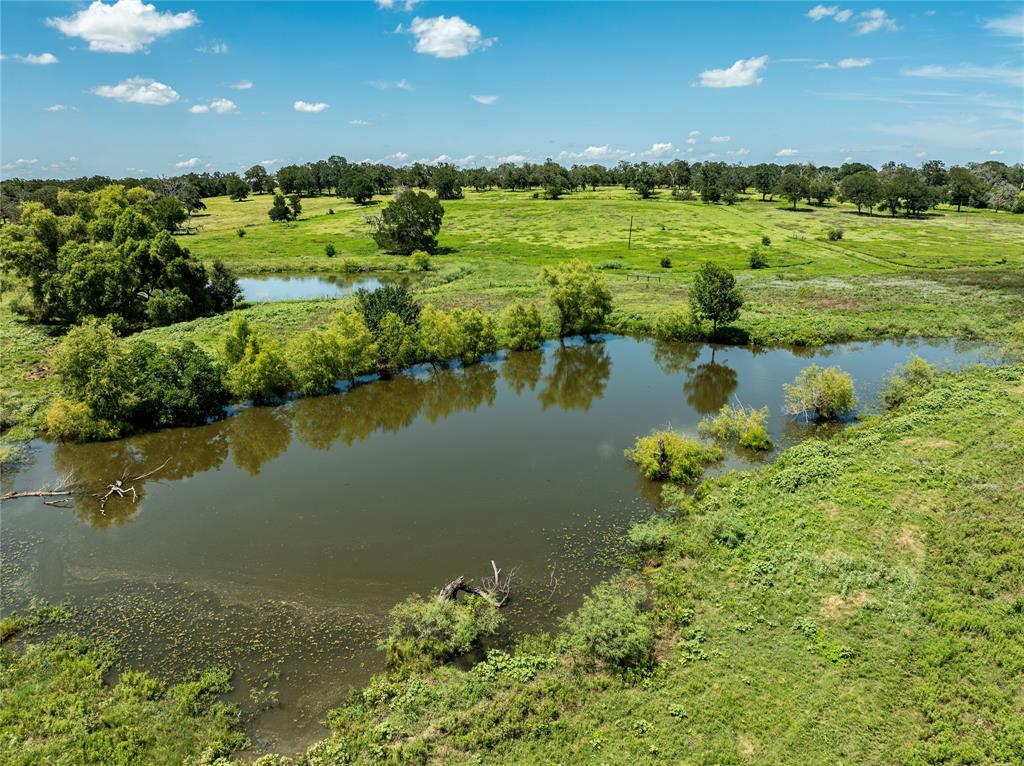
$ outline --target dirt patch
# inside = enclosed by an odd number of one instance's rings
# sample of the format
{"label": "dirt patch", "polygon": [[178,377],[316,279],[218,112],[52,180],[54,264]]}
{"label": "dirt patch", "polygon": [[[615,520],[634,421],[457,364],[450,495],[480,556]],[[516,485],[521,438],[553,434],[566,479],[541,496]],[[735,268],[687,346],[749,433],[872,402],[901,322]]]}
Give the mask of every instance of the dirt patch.
{"label": "dirt patch", "polygon": [[917,447],[928,449],[935,449],[946,448],[956,446],[954,442],[948,440],[935,438],[929,438],[908,437],[897,441],[898,446]]}
{"label": "dirt patch", "polygon": [[823,618],[835,620],[847,616],[871,601],[871,598],[867,591],[861,591],[853,597],[846,599],[838,595],[833,595],[825,598],[821,607],[820,613]]}
{"label": "dirt patch", "polygon": [[24,376],[25,380],[32,381],[43,379],[51,375],[52,371],[44,365],[36,365],[27,370]]}
{"label": "dirt patch", "polygon": [[895,541],[900,548],[909,552],[919,559],[923,558],[925,554],[925,549],[922,532],[918,527],[910,525],[903,525],[896,536]]}
{"label": "dirt patch", "polygon": [[739,755],[743,758],[748,760],[753,757],[756,751],[756,748],[752,740],[745,735],[740,735],[737,744]]}
{"label": "dirt patch", "polygon": [[1014,386],[1008,388],[1008,390],[1011,394],[1020,395],[1024,395],[1024,384],[1020,385]]}

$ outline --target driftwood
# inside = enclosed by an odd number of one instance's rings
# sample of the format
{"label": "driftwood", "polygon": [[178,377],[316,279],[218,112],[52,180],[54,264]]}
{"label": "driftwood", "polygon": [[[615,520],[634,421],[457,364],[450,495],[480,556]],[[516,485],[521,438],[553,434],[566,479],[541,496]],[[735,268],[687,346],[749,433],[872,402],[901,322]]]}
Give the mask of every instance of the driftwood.
{"label": "driftwood", "polygon": [[[104,492],[93,493],[93,497],[99,498],[101,513],[105,513],[105,505],[110,497],[115,496],[122,498],[131,497],[133,502],[138,502],[138,493],[133,483],[148,478],[163,469],[171,460],[167,459],[158,467],[133,477],[128,477],[127,467],[120,478],[107,485]],[[32,497],[44,498],[51,497],[61,497],[66,498],[76,495],[84,494],[84,490],[76,486],[71,476],[67,475],[57,488],[10,492],[0,496],[0,501],[7,501],[21,498]],[[57,507],[65,507],[66,500],[53,502],[43,500],[45,504]]]}
{"label": "driftwood", "polygon": [[502,577],[502,570],[491,560],[493,575],[483,579],[483,586],[477,586],[467,581],[465,577],[461,575],[448,583],[441,589],[438,595],[438,600],[443,601],[456,600],[459,592],[463,592],[485,598],[500,608],[507,603],[511,592],[511,583],[516,570],[512,570]]}
{"label": "driftwood", "polygon": [[127,481],[138,481],[153,475],[166,466],[169,460],[152,470],[131,478],[127,478],[127,469],[121,478],[108,485],[106,493],[101,495],[97,492],[94,496],[100,498],[100,507],[101,513],[105,513],[105,506],[107,501],[110,497],[115,495],[121,498],[125,498],[130,495],[133,503],[138,501],[138,494],[134,485],[124,486]]}
{"label": "driftwood", "polygon": [[7,501],[20,498],[29,497],[45,497],[66,496],[74,494],[74,490],[41,490],[17,492],[10,492],[0,496],[0,501]]}

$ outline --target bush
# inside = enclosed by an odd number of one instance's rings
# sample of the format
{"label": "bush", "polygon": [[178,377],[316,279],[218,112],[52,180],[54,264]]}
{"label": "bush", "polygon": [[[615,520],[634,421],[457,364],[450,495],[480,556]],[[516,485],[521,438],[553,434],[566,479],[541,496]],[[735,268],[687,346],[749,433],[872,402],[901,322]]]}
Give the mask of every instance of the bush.
{"label": "bush", "polygon": [[386,653],[389,666],[394,667],[411,664],[420,666],[443,662],[451,658],[471,651],[482,638],[495,634],[503,621],[499,608],[488,599],[471,595],[460,601],[414,595],[393,607],[389,613],[390,621],[388,636],[380,646]]}
{"label": "bush", "polygon": [[[61,391],[71,400],[85,405],[92,418],[107,424],[100,430],[118,432],[124,431],[135,403],[134,385],[126,351],[109,324],[93,319],[71,329],[60,344],[55,357],[55,366],[61,378]],[[80,416],[82,411],[79,407],[75,415]]]}
{"label": "bush", "polygon": [[358,273],[363,270],[355,260],[348,258],[344,258],[341,263],[341,271],[344,273]]}
{"label": "bush", "polygon": [[45,414],[44,425],[50,436],[65,441],[73,442],[114,439],[121,435],[122,427],[109,421],[97,418],[88,405],[83,402],[75,401],[63,396],[58,396],[50,405]]}
{"label": "bush", "polygon": [[425,272],[430,270],[431,266],[430,254],[421,250],[417,250],[411,254],[411,265],[414,270]]}
{"label": "bush", "polygon": [[237,236],[240,238],[244,238],[247,234],[247,230],[243,227],[239,227],[237,230]]}
{"label": "bush", "polygon": [[625,456],[637,464],[646,478],[653,480],[685,482],[692,482],[698,479],[707,465],[721,460],[725,454],[718,446],[705,446],[696,441],[684,437],[673,431],[654,431],[651,435],[637,438],[633,449],[625,451]]}
{"label": "bush", "polygon": [[338,370],[342,378],[351,380],[360,375],[372,371],[376,358],[377,350],[372,333],[359,313],[354,310],[339,313],[335,320],[338,346]]}
{"label": "bush", "polygon": [[419,356],[419,346],[416,328],[412,325],[408,324],[396,313],[388,312],[381,321],[375,334],[377,353],[377,365],[380,370],[386,372],[393,372],[399,370],[416,362]]}
{"label": "bush", "polygon": [[325,247],[325,255],[329,258],[333,258],[336,254],[336,248],[332,243],[328,243]]}
{"label": "bush", "polygon": [[470,364],[478,362],[485,357],[496,352],[498,346],[496,321],[490,315],[486,315],[477,309],[464,310],[456,308],[452,313],[458,327],[459,335],[459,360],[465,364]]}
{"label": "bush", "polygon": [[313,329],[298,335],[289,345],[288,354],[296,389],[305,394],[312,394],[326,391],[345,376],[341,364],[341,355],[339,341],[336,333],[332,330],[321,330]]}
{"label": "bush", "polygon": [[149,341],[142,341],[133,345],[129,353],[129,365],[135,377],[134,391],[137,399],[131,418],[133,425],[145,427],[160,427],[201,424],[220,413],[228,398],[228,393],[224,383],[224,368],[215,362],[193,342],[187,341],[179,345],[160,347]]}
{"label": "bush", "polygon": [[328,209],[328,214],[331,215],[335,215],[335,212],[332,207]]}
{"label": "bush", "polygon": [[724,441],[737,440],[742,446],[755,450],[771,450],[772,442],[765,427],[769,411],[767,407],[757,410],[740,406],[734,408],[727,404],[723,406],[715,418],[705,417],[699,425],[700,434]]}
{"label": "bush", "polygon": [[659,316],[654,327],[655,338],[665,341],[686,342],[702,340],[703,336],[699,323],[695,321],[690,311],[683,308],[671,309]]}
{"label": "bush", "polygon": [[507,307],[502,316],[501,325],[506,344],[510,349],[515,351],[532,350],[540,347],[544,340],[542,316],[536,304],[516,302]]}
{"label": "bush", "polygon": [[660,260],[660,267],[667,269],[672,269],[672,262],[670,257],[666,256],[662,256]]}
{"label": "bush", "polygon": [[540,277],[542,282],[548,285],[550,298],[559,311],[559,337],[576,334],[587,335],[603,328],[612,308],[612,296],[605,284],[603,276],[598,273],[592,264],[576,259],[550,267],[543,267]]}
{"label": "bush", "polygon": [[656,516],[644,522],[633,525],[629,530],[626,540],[626,546],[628,551],[634,554],[641,555],[664,550],[672,537],[672,524],[663,517]]}
{"label": "bush", "polygon": [[619,671],[650,668],[653,664],[654,634],[649,616],[642,612],[643,593],[641,588],[624,581],[613,581],[597,585],[589,596],[585,596],[582,606],[565,620],[558,642],[559,648],[584,664],[591,665],[599,663]]}
{"label": "bush", "polygon": [[378,221],[373,236],[379,248],[391,252],[408,255],[417,249],[432,252],[436,249],[436,237],[439,232],[445,211],[439,201],[427,193],[408,189],[397,194],[392,202],[384,208]]}
{"label": "bush", "polygon": [[801,372],[792,384],[785,384],[785,411],[791,414],[810,415],[820,420],[838,419],[850,413],[855,409],[857,402],[853,381],[850,375],[835,367],[823,368],[817,365],[812,365]]}
{"label": "bush", "polygon": [[831,227],[826,232],[828,241],[838,241],[843,239],[844,234],[844,230],[840,227]]}
{"label": "bush", "polygon": [[763,235],[761,238],[761,245],[767,247],[771,245],[771,238],[767,235]]}
{"label": "bush", "polygon": [[242,356],[228,371],[228,385],[231,392],[238,399],[259,402],[266,402],[278,399],[291,390],[294,381],[286,355],[275,340],[263,338],[259,333],[253,332],[248,336]]}
{"label": "bush", "polygon": [[749,265],[751,269],[763,269],[768,268],[769,265],[767,257],[759,250],[755,249],[751,253],[749,257]]}
{"label": "bush", "polygon": [[389,313],[394,314],[406,325],[417,325],[421,308],[414,299],[412,294],[405,286],[393,284],[385,284],[371,291],[361,288],[355,292],[356,307],[368,327],[374,334],[378,332],[383,318]]}
{"label": "bush", "polygon": [[421,310],[419,323],[420,327],[420,350],[423,359],[434,364],[447,362],[455,359],[460,355],[461,341],[459,324],[455,317],[451,314],[428,304]]}
{"label": "bush", "polygon": [[938,372],[936,367],[917,355],[911,355],[906,364],[896,370],[889,378],[882,396],[887,408],[891,409],[903,403],[913,394],[925,390],[930,386]]}

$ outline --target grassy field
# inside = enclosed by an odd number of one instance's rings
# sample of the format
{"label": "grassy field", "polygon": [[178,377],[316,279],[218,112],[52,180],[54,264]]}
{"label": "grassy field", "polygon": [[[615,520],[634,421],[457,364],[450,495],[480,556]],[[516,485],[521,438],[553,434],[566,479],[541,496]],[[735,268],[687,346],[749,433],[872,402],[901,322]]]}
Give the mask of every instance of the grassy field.
{"label": "grassy field", "polygon": [[727,476],[704,485],[695,512],[676,521],[666,551],[636,562],[630,577],[642,582],[656,627],[658,666],[648,675],[627,680],[613,673],[581,672],[551,641],[530,640],[511,658],[499,655],[468,672],[447,666],[423,675],[381,677],[329,718],[336,734],[311,752],[354,763],[393,762],[529,764],[640,763],[707,764],[1012,764],[1024,761],[1024,543],[1017,532],[1024,507],[1024,488],[1017,469],[1024,461],[1024,366],[977,370],[943,378],[895,411],[852,428],[829,442],[809,441],[791,449],[769,468]]}
{"label": "grassy field", "polygon": [[[471,306],[497,312],[514,299],[539,299],[554,322],[537,277],[540,267],[576,256],[601,267],[615,298],[612,329],[645,333],[667,308],[685,304],[692,272],[705,260],[717,260],[735,271],[747,302],[730,338],[731,342],[762,344],[791,343],[810,345],[856,339],[922,336],[1002,341],[1024,317],[1024,217],[986,211],[943,209],[920,219],[859,215],[849,206],[787,208],[783,203],[747,198],[732,206],[674,200],[666,191],[649,201],[617,188],[575,194],[557,201],[534,199],[530,192],[467,192],[466,199],[445,202],[446,214],[432,271],[415,281],[422,299],[444,307]],[[241,274],[272,272],[338,272],[347,266],[382,272],[406,271],[409,259],[380,253],[370,237],[366,217],[377,213],[379,203],[364,207],[330,196],[304,199],[302,218],[292,224],[271,223],[266,215],[271,201],[265,194],[241,203],[212,197],[204,214],[193,219],[200,232],[180,238],[200,259],[222,259]],[[42,407],[55,390],[47,363],[56,341],[51,331],[29,325],[11,313],[9,293],[0,294],[0,337],[4,350],[0,372],[5,428],[24,425],[5,436],[8,442],[30,432]],[[244,310],[253,321],[284,339],[327,320],[343,303],[323,300],[257,305]],[[228,318],[219,316],[140,334],[157,340],[191,338],[210,350]],[[767,254],[769,269],[750,270],[747,258],[754,247]],[[836,226],[845,230],[841,241],[829,241],[825,232]],[[338,249],[334,259],[323,254],[327,243]],[[659,264],[667,255],[671,269]]]}

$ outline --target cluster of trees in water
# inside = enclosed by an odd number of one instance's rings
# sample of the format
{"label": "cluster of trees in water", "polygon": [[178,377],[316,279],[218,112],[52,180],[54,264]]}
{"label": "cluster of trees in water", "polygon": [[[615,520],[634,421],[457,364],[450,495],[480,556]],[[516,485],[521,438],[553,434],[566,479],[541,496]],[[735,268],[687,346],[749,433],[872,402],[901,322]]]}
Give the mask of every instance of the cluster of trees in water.
{"label": "cluster of trees in water", "polygon": [[38,322],[71,325],[86,317],[108,318],[119,332],[183,321],[231,309],[240,293],[235,277],[219,261],[208,269],[185,249],[172,234],[186,213],[183,203],[171,196],[158,196],[147,188],[111,184],[92,192],[58,189],[52,208],[37,201],[24,202],[19,208],[18,223],[6,223],[0,230],[0,248],[3,268],[23,277],[26,292],[12,302],[13,308]]}
{"label": "cluster of trees in water", "polygon": [[[192,173],[172,178],[123,179],[123,185],[145,187],[156,195],[177,198],[190,213],[200,208],[204,197],[227,195],[239,201],[254,193],[311,196],[331,194],[365,205],[375,195],[388,194],[399,188],[431,189],[441,200],[461,198],[466,187],[481,191],[496,188],[515,191],[535,189],[552,198],[601,186],[621,185],[646,198],[663,188],[682,198],[697,196],[708,203],[735,201],[738,194],[754,190],[766,199],[776,194],[792,202],[824,203],[831,198],[847,201],[869,210],[878,207],[893,213],[916,214],[940,203],[1023,212],[1024,166],[991,161],[948,167],[940,160],[927,160],[918,169],[891,161],[878,168],[854,161],[838,166],[816,166],[810,163],[761,163],[749,166],[718,161],[621,162],[611,167],[599,164],[575,164],[568,167],[549,159],[542,163],[502,163],[495,167],[460,168],[450,162],[420,163],[397,167],[381,163],[351,163],[337,154],[324,160],[280,167],[275,173],[259,163],[242,173]],[[16,220],[20,203],[36,201],[53,210],[57,204],[57,190],[95,191],[113,182],[110,178],[96,176],[65,181],[12,179],[0,184],[0,218]]]}

